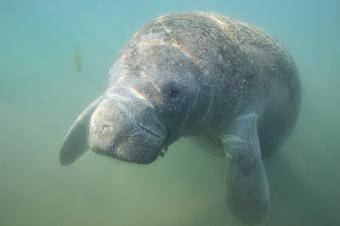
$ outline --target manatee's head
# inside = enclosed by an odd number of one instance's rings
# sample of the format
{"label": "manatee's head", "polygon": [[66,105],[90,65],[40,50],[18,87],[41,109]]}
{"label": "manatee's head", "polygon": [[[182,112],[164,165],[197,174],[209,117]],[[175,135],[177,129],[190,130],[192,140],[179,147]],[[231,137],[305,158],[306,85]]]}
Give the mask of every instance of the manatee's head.
{"label": "manatee's head", "polygon": [[129,47],[120,57],[113,66],[110,72],[111,77],[108,88],[102,100],[92,115],[89,128],[89,147],[95,152],[130,162],[141,163],[149,163],[156,159],[163,149],[190,129],[190,123],[194,118],[197,110],[198,96],[200,88],[198,80],[198,71],[197,65],[177,47],[170,45],[154,45],[144,46],[140,44],[133,47]]}
{"label": "manatee's head", "polygon": [[199,81],[201,69],[195,57],[181,44],[168,39],[164,33],[148,33],[143,35],[137,34],[128,44],[116,61],[110,71],[110,78],[107,90],[104,95],[88,107],[78,118],[72,126],[66,137],[61,151],[60,160],[63,165],[69,164],[76,160],[86,149],[91,148],[94,152],[130,162],[141,163],[149,163],[155,160],[162,150],[182,136],[190,133],[194,125],[199,124],[207,107],[206,101],[207,97],[205,89]]}

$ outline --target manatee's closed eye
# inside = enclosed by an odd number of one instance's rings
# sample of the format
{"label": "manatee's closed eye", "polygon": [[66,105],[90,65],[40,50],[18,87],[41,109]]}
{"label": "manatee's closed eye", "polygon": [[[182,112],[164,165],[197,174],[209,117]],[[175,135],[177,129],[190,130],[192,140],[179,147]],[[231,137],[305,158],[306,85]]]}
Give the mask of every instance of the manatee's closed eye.
{"label": "manatee's closed eye", "polygon": [[168,90],[168,96],[172,99],[173,99],[177,98],[179,93],[178,89],[176,89],[172,88]]}
{"label": "manatee's closed eye", "polygon": [[165,98],[170,101],[175,101],[179,99],[182,94],[182,88],[178,83],[174,82],[169,82],[163,87],[162,92]]}

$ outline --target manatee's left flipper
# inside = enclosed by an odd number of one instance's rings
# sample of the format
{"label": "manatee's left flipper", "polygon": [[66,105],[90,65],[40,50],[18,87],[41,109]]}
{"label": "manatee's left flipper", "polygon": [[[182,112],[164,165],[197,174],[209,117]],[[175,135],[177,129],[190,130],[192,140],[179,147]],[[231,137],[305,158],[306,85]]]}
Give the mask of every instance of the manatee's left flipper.
{"label": "manatee's left flipper", "polygon": [[252,225],[263,225],[268,219],[270,207],[270,197],[268,184],[266,174],[263,166],[259,141],[257,131],[257,115],[253,113],[238,117],[233,122],[231,126],[226,129],[220,137],[226,154],[226,169],[227,173],[226,177],[227,199],[227,204],[235,215],[243,222]]}
{"label": "manatee's left flipper", "polygon": [[89,124],[92,114],[96,109],[98,105],[101,101],[103,97],[99,97],[86,108],[78,117],[74,122],[65,137],[62,146],[60,153],[60,165],[69,165],[77,159],[89,148],[88,143],[88,132]]}

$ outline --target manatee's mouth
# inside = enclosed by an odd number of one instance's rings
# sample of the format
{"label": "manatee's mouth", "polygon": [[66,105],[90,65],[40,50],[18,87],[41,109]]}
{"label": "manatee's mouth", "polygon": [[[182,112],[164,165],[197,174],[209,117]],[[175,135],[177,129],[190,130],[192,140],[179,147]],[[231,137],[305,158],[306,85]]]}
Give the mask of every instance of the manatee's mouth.
{"label": "manatee's mouth", "polygon": [[97,153],[112,157],[116,159],[134,163],[145,164],[150,163],[157,159],[157,157],[163,154],[162,149],[165,147],[166,139],[162,137],[156,133],[142,125],[131,135],[127,136],[123,140],[116,143],[113,143],[107,146],[95,146],[90,148]]}
{"label": "manatee's mouth", "polygon": [[167,139],[167,137],[163,137],[156,132],[155,132],[151,129],[147,128],[146,126],[141,123],[138,123],[137,121],[138,126],[147,133],[163,142],[165,142]]}
{"label": "manatee's mouth", "polygon": [[163,155],[162,149],[167,146],[168,136],[167,130],[160,126],[157,120],[152,122],[143,123],[135,120],[129,122],[128,125],[123,125],[115,124],[113,125],[105,124],[105,128],[97,129],[93,129],[90,135],[90,147],[94,152],[115,158],[121,160],[129,162],[145,164],[152,162],[159,156]]}

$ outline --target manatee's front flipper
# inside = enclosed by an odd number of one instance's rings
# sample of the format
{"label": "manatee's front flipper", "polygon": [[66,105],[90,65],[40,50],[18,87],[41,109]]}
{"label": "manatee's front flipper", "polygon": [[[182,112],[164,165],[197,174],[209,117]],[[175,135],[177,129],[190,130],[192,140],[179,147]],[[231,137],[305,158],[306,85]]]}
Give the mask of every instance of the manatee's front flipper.
{"label": "manatee's front flipper", "polygon": [[88,132],[89,124],[92,114],[96,109],[98,105],[101,101],[102,97],[99,97],[86,108],[78,117],[74,122],[67,133],[64,139],[60,153],[60,165],[68,165],[72,163],[82,155],[89,148],[88,143]]}
{"label": "manatee's front flipper", "polygon": [[270,207],[270,197],[268,184],[266,174],[263,166],[259,141],[257,131],[257,115],[253,113],[238,117],[233,122],[231,126],[226,129],[220,137],[226,154],[226,169],[227,173],[226,177],[227,199],[226,201],[232,212],[242,221],[250,225],[263,225],[268,220]]}

